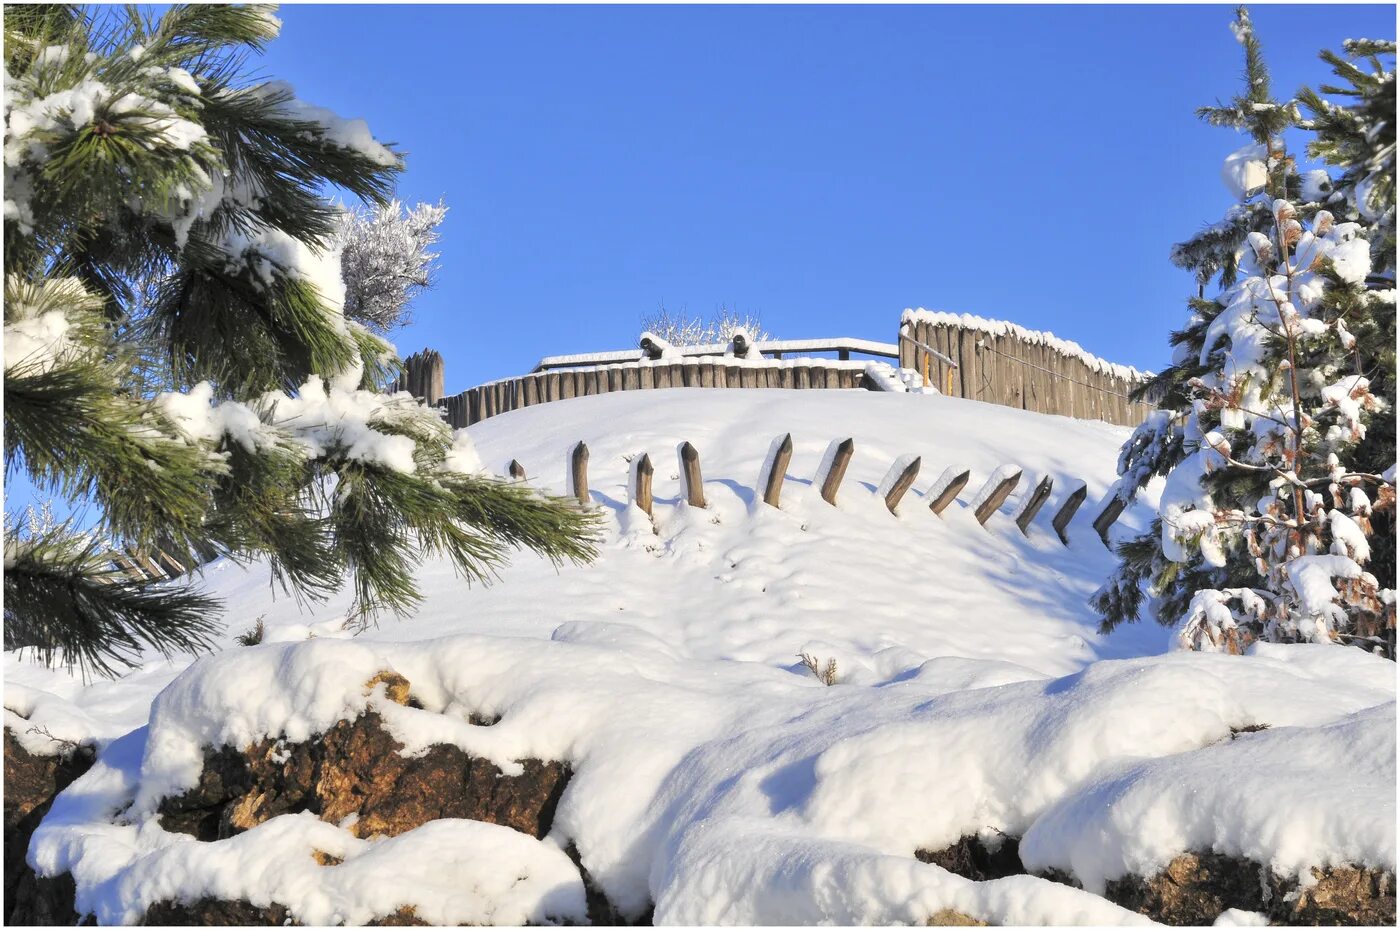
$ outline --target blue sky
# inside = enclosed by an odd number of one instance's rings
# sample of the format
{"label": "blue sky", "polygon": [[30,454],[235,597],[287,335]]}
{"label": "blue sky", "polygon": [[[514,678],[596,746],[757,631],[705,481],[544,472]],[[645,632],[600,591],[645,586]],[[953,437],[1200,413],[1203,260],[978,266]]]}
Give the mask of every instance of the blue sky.
{"label": "blue sky", "polygon": [[[258,67],[294,83],[303,98],[367,120],[376,133],[409,153],[400,196],[448,202],[439,287],[416,304],[416,323],[394,337],[403,353],[431,345],[446,355],[448,390],[527,370],[541,355],[627,347],[636,340],[639,316],[661,303],[709,314],[722,303],[759,313],[767,327],[784,337],[855,336],[893,341],[900,309],[919,306],[998,317],[1054,332],[1112,360],[1152,368],[1166,361],[1166,332],[1182,320],[1191,280],[1167,262],[1169,245],[1222,214],[1230,197],[1218,177],[1222,158],[1247,140],[1197,122],[1193,108],[1236,93],[1242,64],[1228,6],[928,7],[502,7],[284,6],[284,30]],[[1316,52],[1351,36],[1394,36],[1394,6],[1260,6],[1253,14],[1282,97],[1328,74]]]}

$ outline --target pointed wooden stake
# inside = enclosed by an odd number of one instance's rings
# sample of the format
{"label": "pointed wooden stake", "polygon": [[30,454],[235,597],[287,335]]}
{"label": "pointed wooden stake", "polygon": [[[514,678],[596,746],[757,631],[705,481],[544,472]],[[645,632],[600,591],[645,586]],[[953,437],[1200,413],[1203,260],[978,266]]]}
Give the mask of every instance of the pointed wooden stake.
{"label": "pointed wooden stake", "polygon": [[966,485],[970,477],[970,470],[964,470],[950,481],[944,489],[930,504],[930,509],[934,514],[939,515],[956,499],[958,494]]}
{"label": "pointed wooden stake", "polygon": [[705,508],[707,504],[704,494],[702,477],[699,460],[699,454],[692,444],[687,441],[681,444],[678,451],[682,476],[687,502],[691,507]]}
{"label": "pointed wooden stake", "polygon": [[633,466],[633,502],[650,517],[653,511],[653,502],[652,489],[654,469],[648,454],[642,453],[635,462]]}
{"label": "pointed wooden stake", "polygon": [[588,489],[587,468],[589,453],[587,446],[583,441],[579,441],[572,450],[570,468],[572,492],[580,504],[587,505],[590,501]]}
{"label": "pointed wooden stake", "polygon": [[1082,484],[1079,488],[1068,496],[1052,520],[1052,525],[1061,541],[1064,545],[1069,546],[1069,538],[1067,534],[1068,526],[1076,513],[1087,497],[1087,486]]}
{"label": "pointed wooden stake", "polygon": [[852,438],[846,438],[837,444],[833,453],[831,463],[822,483],[820,490],[821,497],[829,504],[835,506],[839,488],[853,455],[854,445]]}
{"label": "pointed wooden stake", "polygon": [[527,476],[524,468],[517,460],[513,459],[509,462],[508,471],[511,478],[515,480],[522,480]]}
{"label": "pointed wooden stake", "polygon": [[1094,521],[1093,526],[1105,546],[1111,547],[1108,535],[1109,530],[1113,524],[1121,515],[1126,506],[1126,501],[1114,495]]}
{"label": "pointed wooden stake", "polygon": [[1054,480],[1049,476],[1045,476],[1032,492],[1030,497],[1015,520],[1023,535],[1028,535],[1029,526],[1050,496]]}
{"label": "pointed wooden stake", "polygon": [[771,467],[766,475],[760,476],[764,486],[762,490],[764,502],[775,508],[779,507],[782,484],[793,450],[792,438],[790,433],[784,435],[778,443],[776,450],[770,450],[772,457]]}
{"label": "pointed wooden stake", "polygon": [[[894,480],[885,496],[885,503],[890,513],[896,513],[898,504],[913,483],[917,476],[921,465],[921,457],[916,457],[903,465],[898,475]],[[895,469],[900,467],[900,463],[898,459],[891,467],[891,474],[886,476],[887,482],[892,475]]]}
{"label": "pointed wooden stake", "polygon": [[1022,474],[1021,470],[1003,480],[994,488],[975,512],[975,516],[979,524],[985,525],[990,516],[998,509],[1018,484]]}

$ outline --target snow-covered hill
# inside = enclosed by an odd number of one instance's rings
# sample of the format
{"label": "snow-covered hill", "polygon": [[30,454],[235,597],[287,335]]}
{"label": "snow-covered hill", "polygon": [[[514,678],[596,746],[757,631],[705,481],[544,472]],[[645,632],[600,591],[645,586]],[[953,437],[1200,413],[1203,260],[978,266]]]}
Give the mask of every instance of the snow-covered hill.
{"label": "snow-covered hill", "polygon": [[[1311,866],[1395,867],[1394,665],[1349,648],[1266,647],[1247,657],[1166,653],[1167,632],[1142,624],[1102,637],[1086,600],[1114,563],[1090,527],[1126,429],[936,396],[852,392],[662,390],[578,398],[493,418],[470,429],[484,467],[501,475],[515,458],[536,485],[563,493],[569,447],[588,442],[591,497],[606,519],[606,543],[594,565],[558,568],[521,554],[493,586],[469,588],[444,564],[423,564],[420,613],[356,634],[344,626],[348,595],[304,609],[271,589],[266,568],[219,562],[205,568],[206,584],[228,602],[222,650],[193,664],[154,657],[121,680],[89,683],[6,656],[6,725],[36,752],[52,737],[98,742],[98,765],[61,796],[30,847],[40,873],[73,871],[80,906],[104,922],[136,920],[155,901],[212,898],[279,903],[303,923],[360,922],[407,907],[430,922],[585,920],[583,878],[563,851],[571,847],[594,884],[621,914],[672,923],[919,922],[946,910],[1000,923],[1118,923],[1143,919],[1098,895],[1127,872],[1149,877],[1182,852],[1209,848],[1305,881]],[[234,838],[208,843],[160,828],[158,804],[198,782],[206,746],[244,746],[266,735],[296,743],[371,708],[410,753],[446,743],[515,773],[519,759],[562,760],[573,772],[543,841],[500,826],[444,820],[374,843],[307,813],[278,816]],[[1017,837],[1026,867],[1070,873],[1086,890],[1027,875],[975,882],[913,857],[977,835]],[[966,504],[989,474],[1006,463],[1025,469],[1021,493],[1049,474],[1057,489],[1026,537],[1011,520],[1015,497],[982,528]],[[790,432],[795,446],[778,510],[758,502],[754,486],[773,437]],[[857,449],[834,508],[810,484],[829,442],[848,436]],[[893,516],[874,492],[899,455],[921,455],[921,477]],[[656,465],[654,522],[626,501],[629,458],[645,451]],[[682,504],[675,450],[685,440],[700,450],[707,508]],[[949,465],[972,469],[972,481],[940,518],[921,495]],[[1049,527],[1050,516],[1080,479],[1089,491],[1064,547]],[[407,678],[416,706],[403,706],[366,682],[387,670]],[[824,687],[798,656],[835,661],[837,684]],[[261,619],[267,632],[257,647],[233,641]],[[1119,521],[1126,533],[1149,518],[1141,505]],[[344,862],[328,867],[312,858],[318,850]]]}

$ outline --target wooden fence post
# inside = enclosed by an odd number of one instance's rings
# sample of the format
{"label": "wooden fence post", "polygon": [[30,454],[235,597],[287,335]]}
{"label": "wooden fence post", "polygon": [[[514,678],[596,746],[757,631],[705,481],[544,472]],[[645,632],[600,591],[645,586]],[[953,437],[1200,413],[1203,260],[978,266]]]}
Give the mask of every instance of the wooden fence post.
{"label": "wooden fence post", "polygon": [[833,443],[833,448],[829,449],[827,455],[830,462],[824,462],[827,467],[821,484],[820,495],[828,504],[835,505],[839,488],[853,455],[854,445],[852,437]]}
{"label": "wooden fence post", "polygon": [[916,456],[911,459],[903,456],[895,460],[880,486],[887,488],[883,499],[887,507],[892,514],[896,513],[899,502],[917,477],[921,464],[921,457]]}
{"label": "wooden fence post", "polygon": [[1067,534],[1068,526],[1087,496],[1087,485],[1081,482],[1078,488],[1068,496],[1055,515],[1052,521],[1052,525],[1061,541],[1064,545],[1069,546],[1069,538]]}
{"label": "wooden fence post", "polygon": [[654,468],[647,453],[642,453],[633,461],[631,488],[634,503],[651,518],[653,511],[653,498],[652,491]]}
{"label": "wooden fence post", "polygon": [[1112,548],[1108,536],[1109,529],[1122,513],[1126,507],[1126,501],[1114,494],[1093,522],[1093,527],[1106,547]]}
{"label": "wooden fence post", "polygon": [[[1019,482],[1022,472],[1018,470],[1013,474],[1003,479],[986,494],[982,502],[975,511],[975,516],[979,523],[984,526],[989,518],[1004,502]],[[989,490],[986,484],[977,496],[984,497],[983,492]],[[988,485],[997,479],[995,472],[988,480]]]}
{"label": "wooden fence post", "polygon": [[1053,479],[1047,475],[1038,484],[1024,504],[1016,518],[1016,523],[1024,535],[1028,535],[1029,526],[1047,501],[1051,493],[1053,485]]}
{"label": "wooden fence post", "polygon": [[788,433],[779,439],[774,440],[765,463],[768,467],[767,473],[760,476],[760,482],[763,486],[762,491],[764,502],[775,508],[779,507],[780,496],[783,479],[793,451],[792,436]]}
{"label": "wooden fence post", "polygon": [[587,446],[583,441],[579,441],[572,450],[570,461],[571,492],[576,498],[580,504],[587,505],[590,500],[588,491],[587,468],[589,453]]}
{"label": "wooden fence post", "polygon": [[509,476],[514,480],[522,480],[527,476],[524,468],[517,460],[513,459],[509,462],[508,470]]}
{"label": "wooden fence post", "polygon": [[707,505],[703,488],[703,483],[698,452],[690,442],[686,441],[679,446],[678,452],[683,484],[688,505],[704,509]]}
{"label": "wooden fence post", "polygon": [[965,469],[948,480],[941,491],[935,497],[929,506],[933,513],[940,516],[943,511],[955,500],[958,494],[966,485],[970,477],[970,470]]}

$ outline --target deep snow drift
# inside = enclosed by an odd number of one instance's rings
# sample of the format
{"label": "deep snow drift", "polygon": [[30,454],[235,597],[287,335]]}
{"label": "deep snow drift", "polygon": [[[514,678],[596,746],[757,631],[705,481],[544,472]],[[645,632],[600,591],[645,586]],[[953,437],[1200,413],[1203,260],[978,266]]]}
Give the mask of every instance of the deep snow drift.
{"label": "deep snow drift", "polygon": [[[208,587],[228,600],[226,648],[192,667],[155,658],[120,680],[89,683],[6,656],[6,723],[35,751],[53,751],[49,736],[99,743],[98,765],[61,796],[31,845],[30,861],[42,872],[73,871],[81,908],[105,922],[134,921],[156,900],[215,896],[285,904],[301,922],[363,921],[407,905],[432,922],[584,920],[582,883],[563,850],[572,843],[593,880],[620,910],[637,916],[654,902],[657,923],[919,922],[946,908],[998,923],[1124,923],[1144,920],[1091,893],[1125,872],[1150,874],[1180,852],[1211,847],[1305,879],[1308,867],[1353,863],[1395,869],[1394,665],[1350,648],[1264,646],[1248,657],[1165,652],[1169,632],[1140,624],[1101,638],[1086,600],[1115,561],[1090,529],[1127,429],[934,396],[828,391],[700,391],[679,389],[584,397],[498,416],[469,429],[485,467],[499,475],[516,458],[535,484],[562,493],[569,447],[588,442],[591,498],[607,517],[606,543],[595,565],[558,570],[522,554],[493,587],[468,589],[445,564],[424,564],[421,613],[356,635],[343,627],[348,596],[304,611],[270,591],[266,569],[220,562],[205,568]],[[471,821],[438,821],[388,840],[366,841],[308,814],[280,816],[227,841],[205,842],[162,830],[153,814],[160,799],[195,784],[206,745],[243,745],[264,734],[302,740],[366,709],[377,710],[408,752],[447,742],[504,768],[525,757],[567,760],[575,771],[546,840]],[[912,857],[975,834],[1020,836],[1027,866],[1072,871],[1086,891],[1026,875],[975,883]],[[754,487],[774,437],[788,431],[795,445],[778,511],[762,504]],[[1020,488],[983,529],[968,506],[989,475],[1008,463],[1025,471]],[[811,483],[832,440],[851,436],[856,450],[833,509]],[[626,502],[630,457],[647,451],[655,465],[655,522]],[[921,455],[920,476],[893,516],[875,492],[900,455]],[[700,451],[707,509],[683,505],[675,448],[688,440]],[[958,502],[936,517],[923,496],[951,466],[973,470]],[[1026,537],[1012,522],[1024,495],[1046,474],[1056,487]],[[406,676],[422,709],[400,706],[364,684],[384,669]],[[1062,546],[1049,519],[1082,479],[1090,493]],[[800,663],[799,654],[836,662],[838,684],[826,688]],[[263,618],[264,644],[245,648],[232,639]],[[1139,529],[1149,516],[1140,504],[1119,521],[1123,532]],[[313,849],[346,860],[333,868],[315,865]],[[500,715],[495,727],[470,726],[470,714]]]}

